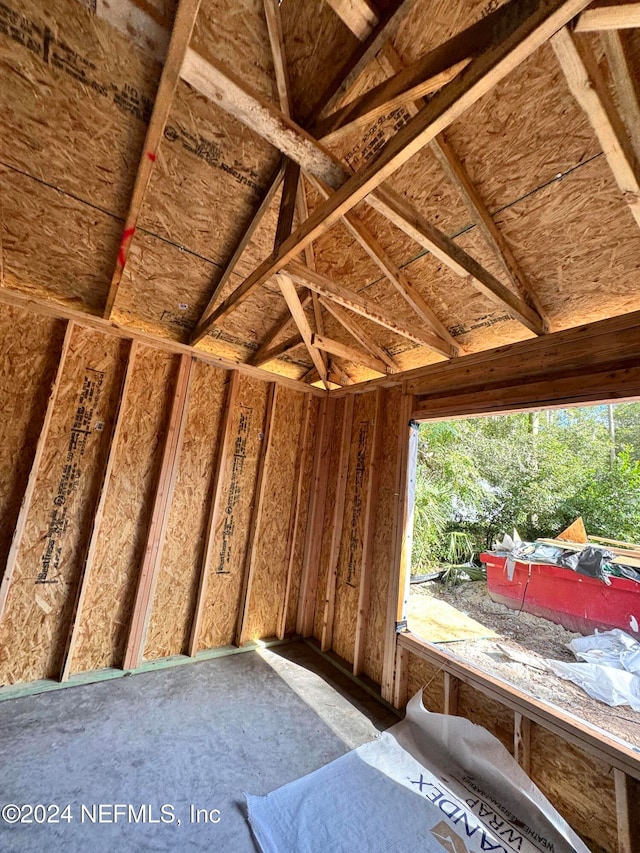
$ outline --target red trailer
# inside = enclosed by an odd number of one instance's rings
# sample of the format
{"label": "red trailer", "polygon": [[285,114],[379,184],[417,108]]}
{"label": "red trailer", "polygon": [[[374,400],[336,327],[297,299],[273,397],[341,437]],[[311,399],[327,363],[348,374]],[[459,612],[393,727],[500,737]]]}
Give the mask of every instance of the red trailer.
{"label": "red trailer", "polygon": [[590,634],[596,629],[607,630],[618,627],[640,640],[640,583],[626,578],[610,577],[610,587],[600,580],[579,574],[569,569],[547,564],[526,561],[491,552],[480,554],[480,559],[486,564],[488,589],[491,599],[519,611],[523,611],[546,618],[575,632]]}

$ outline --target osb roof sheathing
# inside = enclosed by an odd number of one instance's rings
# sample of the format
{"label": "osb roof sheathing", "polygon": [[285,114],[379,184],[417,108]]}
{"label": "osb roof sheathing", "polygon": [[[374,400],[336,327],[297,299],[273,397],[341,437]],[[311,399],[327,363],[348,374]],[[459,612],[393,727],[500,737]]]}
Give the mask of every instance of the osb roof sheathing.
{"label": "osb roof sheathing", "polygon": [[[124,34],[97,14],[92,0],[4,0],[0,7],[0,146],[2,286],[101,315],[105,305],[160,74],[158,35],[167,31],[176,9],[173,0],[145,4],[154,25],[149,31]],[[447,129],[447,137],[557,330],[637,309],[640,299],[640,234],[586,116],[572,96],[551,47],[545,44]],[[113,310],[114,320],[161,337],[187,342],[281,159],[275,148],[182,81],[177,86]],[[466,353],[530,337],[532,333],[365,204],[354,209],[390,256],[419,290]],[[294,120],[308,122],[329,79],[345,64],[360,44],[325,0],[283,0],[280,6]],[[202,0],[191,43],[230,67],[252,89],[277,104],[275,74],[262,0]],[[440,228],[509,287],[505,272],[465,204],[427,146],[388,180],[427,220]],[[340,223],[313,243],[317,270],[384,307],[392,316],[415,324],[421,321]],[[410,63],[501,4],[493,0],[416,0],[391,40],[403,62]],[[203,350],[247,362],[287,309],[275,282],[269,280],[198,344]],[[409,115],[402,109],[364,131],[355,132],[327,146],[356,169],[373,156]],[[272,251],[281,193],[277,192],[267,213],[218,297],[224,300]],[[441,360],[440,356],[358,316],[359,325],[405,369]],[[304,375],[312,364],[304,347],[298,347],[266,367],[294,378]],[[381,58],[370,61],[342,102],[373,87],[388,75]],[[325,334],[343,343],[358,346],[335,319],[324,310]],[[640,40],[636,32],[623,35],[634,70],[640,71]],[[356,381],[377,375],[357,364],[343,361],[339,365]],[[607,68],[597,36],[589,41],[606,74]],[[305,180],[309,210],[321,201]],[[375,4],[381,15],[396,4],[387,0]]]}

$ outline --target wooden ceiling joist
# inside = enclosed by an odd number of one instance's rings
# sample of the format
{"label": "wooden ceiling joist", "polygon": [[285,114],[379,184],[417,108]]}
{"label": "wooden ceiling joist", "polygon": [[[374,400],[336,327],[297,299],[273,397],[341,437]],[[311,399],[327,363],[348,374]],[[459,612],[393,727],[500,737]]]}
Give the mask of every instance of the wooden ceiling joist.
{"label": "wooden ceiling joist", "polygon": [[640,3],[610,5],[592,9],[582,12],[575,25],[575,32],[611,30],[640,27]]}
{"label": "wooden ceiling joist", "polygon": [[152,112],[150,119],[126,219],[116,263],[109,290],[103,315],[106,319],[110,319],[130,247],[137,227],[138,220],[157,154],[171,108],[176,88],[179,81],[183,62],[186,55],[200,5],[200,0],[179,0],[169,45]]}
{"label": "wooden ceiling joist", "polygon": [[312,345],[328,353],[356,364],[360,364],[372,370],[384,375],[388,372],[387,365],[382,361],[347,345],[319,334],[312,334]]}
{"label": "wooden ceiling joist", "polygon": [[454,351],[453,347],[443,342],[436,336],[418,327],[395,318],[382,309],[375,303],[335,283],[327,277],[309,269],[299,262],[291,261],[286,268],[287,277],[346,308],[399,335],[429,348],[441,355],[450,358]]}
{"label": "wooden ceiling joist", "polygon": [[[249,296],[253,290],[292,260],[308,243],[318,238],[345,214],[377,188],[393,173],[509,73],[587,5],[588,0],[550,0],[543,4],[537,4],[529,16],[518,20],[512,31],[499,43],[477,58],[453,81],[442,89],[418,114],[387,143],[376,158],[343,183],[331,198],[317,207],[307,220],[283,243],[279,250],[261,264],[213,313],[207,322],[199,326],[193,340],[198,341],[209,329]],[[515,308],[542,332],[542,322],[536,313],[504,287]],[[512,2],[503,7],[507,16],[514,9]]]}
{"label": "wooden ceiling joist", "polygon": [[330,300],[322,297],[318,297],[321,304],[354,339],[371,355],[375,358],[383,362],[387,367],[387,373],[393,373],[399,372],[400,368],[391,356],[370,337],[351,314]]}
{"label": "wooden ceiling joist", "polygon": [[597,136],[615,179],[636,221],[640,226],[640,166],[628,138],[626,130],[612,97],[595,60],[585,46],[572,35],[568,28],[564,27],[552,38],[551,43],[572,93],[586,114]]}

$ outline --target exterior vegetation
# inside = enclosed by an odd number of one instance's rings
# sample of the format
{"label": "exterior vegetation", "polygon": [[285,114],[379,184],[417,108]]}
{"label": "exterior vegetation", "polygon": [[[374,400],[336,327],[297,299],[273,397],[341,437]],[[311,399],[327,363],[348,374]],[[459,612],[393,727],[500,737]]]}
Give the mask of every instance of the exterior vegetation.
{"label": "exterior vegetation", "polygon": [[589,534],[636,542],[640,539],[640,402],[602,406],[430,423],[420,425],[412,572],[419,575],[451,562],[451,547],[463,537],[475,555],[515,527],[524,540],[555,536],[581,514]]}

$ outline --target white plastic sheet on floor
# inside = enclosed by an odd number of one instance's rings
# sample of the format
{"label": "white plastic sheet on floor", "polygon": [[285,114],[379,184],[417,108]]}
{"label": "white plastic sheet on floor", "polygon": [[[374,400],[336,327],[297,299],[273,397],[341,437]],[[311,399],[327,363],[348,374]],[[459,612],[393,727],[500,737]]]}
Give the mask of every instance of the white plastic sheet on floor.
{"label": "white plastic sheet on floor", "polygon": [[249,821],[263,853],[443,853],[479,853],[484,850],[499,853],[588,853],[586,847],[494,736],[466,719],[427,712],[418,693],[408,704],[405,719],[374,740],[314,772],[264,796],[247,795]]}
{"label": "white plastic sheet on floor", "polygon": [[546,661],[555,674],[578,685],[592,697],[611,706],[630,705],[633,710],[640,711],[640,643],[620,629],[615,629],[575,639],[566,645],[581,663],[569,663],[553,660]]}

